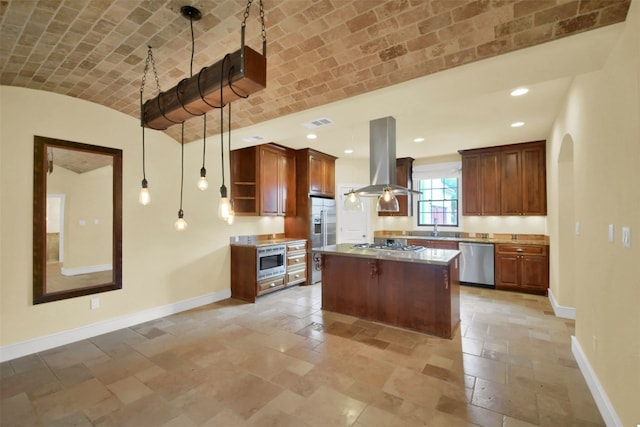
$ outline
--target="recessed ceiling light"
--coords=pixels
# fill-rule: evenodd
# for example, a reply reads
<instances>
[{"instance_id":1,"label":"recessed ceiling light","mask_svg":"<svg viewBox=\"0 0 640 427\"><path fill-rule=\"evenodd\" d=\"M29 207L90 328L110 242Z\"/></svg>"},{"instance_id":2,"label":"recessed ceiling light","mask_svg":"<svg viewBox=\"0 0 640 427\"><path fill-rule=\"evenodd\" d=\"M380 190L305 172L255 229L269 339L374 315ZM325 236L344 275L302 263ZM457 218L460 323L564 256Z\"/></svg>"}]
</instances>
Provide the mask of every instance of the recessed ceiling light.
<instances>
[{"instance_id":1,"label":"recessed ceiling light","mask_svg":"<svg viewBox=\"0 0 640 427\"><path fill-rule=\"evenodd\" d=\"M511 124L511 127L520 127L524 126L525 123L521 121L517 122L515 122Z\"/></svg>"},{"instance_id":2,"label":"recessed ceiling light","mask_svg":"<svg viewBox=\"0 0 640 427\"><path fill-rule=\"evenodd\" d=\"M510 95L515 97L524 95L528 93L529 90L530 89L522 87L524 88L518 88L514 90L510 93Z\"/></svg>"},{"instance_id":3,"label":"recessed ceiling light","mask_svg":"<svg viewBox=\"0 0 640 427\"><path fill-rule=\"evenodd\" d=\"M317 135L312 133L306 135L307 139L313 140L317 138Z\"/></svg>"},{"instance_id":4,"label":"recessed ceiling light","mask_svg":"<svg viewBox=\"0 0 640 427\"><path fill-rule=\"evenodd\" d=\"M351 149L345 149L344 152L345 154L349 154L353 153L353 150Z\"/></svg>"},{"instance_id":5,"label":"recessed ceiling light","mask_svg":"<svg viewBox=\"0 0 640 427\"><path fill-rule=\"evenodd\" d=\"M425 140L423 137L417 137L416 139L415 137L413 141L417 143L422 142Z\"/></svg>"}]
</instances>

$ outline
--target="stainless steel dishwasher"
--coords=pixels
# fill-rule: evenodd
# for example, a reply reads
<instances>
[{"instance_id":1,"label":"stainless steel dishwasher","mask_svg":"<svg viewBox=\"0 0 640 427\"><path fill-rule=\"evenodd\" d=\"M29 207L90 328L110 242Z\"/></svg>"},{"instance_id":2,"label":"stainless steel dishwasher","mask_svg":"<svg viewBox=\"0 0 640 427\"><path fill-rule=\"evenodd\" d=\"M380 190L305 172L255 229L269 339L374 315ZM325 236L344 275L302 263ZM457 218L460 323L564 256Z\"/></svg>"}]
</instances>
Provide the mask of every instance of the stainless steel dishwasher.
<instances>
[{"instance_id":1,"label":"stainless steel dishwasher","mask_svg":"<svg viewBox=\"0 0 640 427\"><path fill-rule=\"evenodd\" d=\"M474 243L462 242L458 244L461 253L460 262L460 282L463 283L486 287L495 288L494 273L494 245L489 243Z\"/></svg>"}]
</instances>

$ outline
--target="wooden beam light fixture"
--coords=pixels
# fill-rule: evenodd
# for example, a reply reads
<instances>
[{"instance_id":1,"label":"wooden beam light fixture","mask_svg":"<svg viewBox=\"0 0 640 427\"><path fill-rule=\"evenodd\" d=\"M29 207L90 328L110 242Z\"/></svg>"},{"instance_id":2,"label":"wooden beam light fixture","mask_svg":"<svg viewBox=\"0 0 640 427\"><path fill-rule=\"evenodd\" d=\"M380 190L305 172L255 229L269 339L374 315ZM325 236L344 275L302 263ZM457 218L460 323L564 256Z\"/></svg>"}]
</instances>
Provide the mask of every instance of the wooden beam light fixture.
<instances>
[{"instance_id":1,"label":"wooden beam light fixture","mask_svg":"<svg viewBox=\"0 0 640 427\"><path fill-rule=\"evenodd\" d=\"M266 37L263 2L259 0L260 14L262 26L263 50L262 55L249 47L245 46L245 27L251 5L253 0L248 0L241 28L241 44L240 49L228 55L227 60L221 60L210 66L202 68L199 73L182 80L175 86L165 92L161 92L155 97L146 101L141 108L141 123L143 127L159 130L164 130L175 124L179 124L195 116L200 116L215 108L220 108L229 103L240 98L244 98L266 87ZM200 11L192 6L182 6L181 11L184 16L191 20L198 20L201 16ZM222 85L222 98L220 95Z\"/></svg>"}]
</instances>

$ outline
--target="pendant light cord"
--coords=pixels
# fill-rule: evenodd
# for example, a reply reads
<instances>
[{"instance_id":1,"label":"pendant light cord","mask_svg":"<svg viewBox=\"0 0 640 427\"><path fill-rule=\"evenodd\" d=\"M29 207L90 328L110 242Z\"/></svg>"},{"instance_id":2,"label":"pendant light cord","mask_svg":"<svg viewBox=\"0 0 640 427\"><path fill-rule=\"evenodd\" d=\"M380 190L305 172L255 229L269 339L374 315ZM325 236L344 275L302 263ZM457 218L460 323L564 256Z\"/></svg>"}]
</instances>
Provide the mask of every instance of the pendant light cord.
<instances>
[{"instance_id":1,"label":"pendant light cord","mask_svg":"<svg viewBox=\"0 0 640 427\"><path fill-rule=\"evenodd\" d=\"M181 125L181 177L180 200L180 211L178 212L182 213L183 211L182 206L183 208L183 198L184 176L184 121Z\"/></svg>"},{"instance_id":2,"label":"pendant light cord","mask_svg":"<svg viewBox=\"0 0 640 427\"><path fill-rule=\"evenodd\" d=\"M145 156L145 127L141 125L142 133L142 160L143 178L143 182L146 182L146 177ZM141 90L140 93L140 110L142 114L143 104L143 90Z\"/></svg>"},{"instance_id":3,"label":"pendant light cord","mask_svg":"<svg viewBox=\"0 0 640 427\"><path fill-rule=\"evenodd\" d=\"M205 168L205 164L206 146L206 113L203 114L204 120L203 140L203 162L202 167L203 169Z\"/></svg>"},{"instance_id":4,"label":"pendant light cord","mask_svg":"<svg viewBox=\"0 0 640 427\"><path fill-rule=\"evenodd\" d=\"M221 160L222 182L222 187L225 187L224 159L224 114L223 93L224 65L229 57L227 53L223 59L221 67L220 86L220 119L221 127L220 131L221 141Z\"/></svg>"},{"instance_id":5,"label":"pendant light cord","mask_svg":"<svg viewBox=\"0 0 640 427\"><path fill-rule=\"evenodd\" d=\"M194 76L193 75L192 68L193 70L193 64L195 48L195 43L193 27L193 19L190 15L190 20L189 18L190 24L191 36L192 46L190 64L190 77Z\"/></svg>"}]
</instances>

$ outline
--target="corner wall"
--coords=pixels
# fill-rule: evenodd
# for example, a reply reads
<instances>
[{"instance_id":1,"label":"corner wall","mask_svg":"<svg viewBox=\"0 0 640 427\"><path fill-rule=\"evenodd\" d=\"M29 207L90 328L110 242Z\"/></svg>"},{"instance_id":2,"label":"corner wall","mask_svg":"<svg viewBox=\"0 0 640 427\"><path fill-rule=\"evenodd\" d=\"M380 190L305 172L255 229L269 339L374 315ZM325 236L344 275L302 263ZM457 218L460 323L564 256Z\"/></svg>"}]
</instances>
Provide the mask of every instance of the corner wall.
<instances>
[{"instance_id":1,"label":"corner wall","mask_svg":"<svg viewBox=\"0 0 640 427\"><path fill-rule=\"evenodd\" d=\"M230 286L229 260L229 236L242 234L282 233L283 221L279 218L238 217L231 227L217 219L218 189L221 183L219 150L207 149L207 163L210 187L206 192L197 191L196 184L202 162L202 142L196 142L185 145L185 173L184 212L189 227L182 233L175 232L173 226L179 208L180 158L180 144L160 131L146 130L147 174L152 200L150 205L143 207L137 201L141 178L141 133L138 119L96 104L48 92L14 87L0 86L0 235L0 347L37 339L138 313L227 290ZM33 139L35 135L123 149L123 286L121 290L37 305L32 304L32 215L33 185ZM100 309L90 310L90 297L100 297ZM215 138L209 138L208 144L214 144Z\"/></svg>"},{"instance_id":2,"label":"corner wall","mask_svg":"<svg viewBox=\"0 0 640 427\"><path fill-rule=\"evenodd\" d=\"M592 372L593 391L601 409L608 425L634 426L640 422L640 409L637 404L640 393L640 281L640 192L640 150L640 2L632 2L622 36L602 70L576 77L568 94L566 103L559 115L548 139L549 231L551 242L559 242L552 254L551 289L559 304L576 308L576 357L589 367L584 373ZM580 236L566 230L567 224L561 221L564 200L560 200L566 174L561 168L561 148L568 135L573 143L573 216L581 225ZM621 226L631 226L633 239L631 248L622 247ZM574 247L574 261L563 262L572 257L562 257L562 247ZM608 224L615 225L615 242L608 242ZM609 402L612 414L605 413ZM575 269L567 274L563 274L564 269Z\"/></svg>"}]
</instances>

